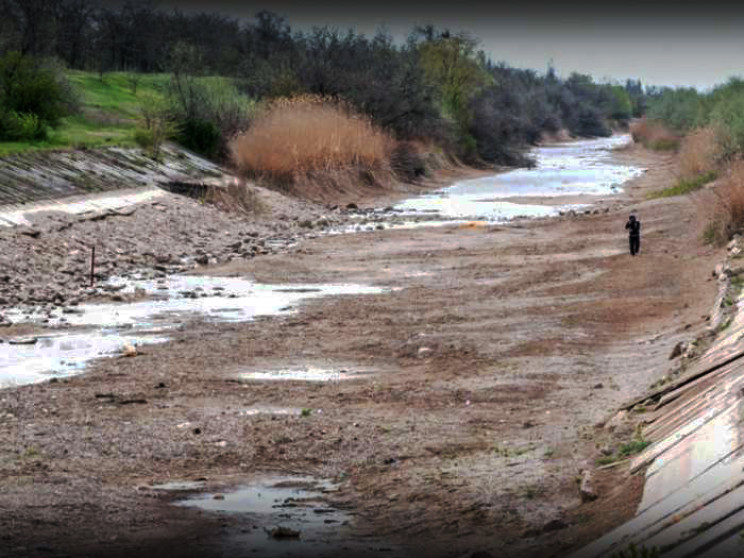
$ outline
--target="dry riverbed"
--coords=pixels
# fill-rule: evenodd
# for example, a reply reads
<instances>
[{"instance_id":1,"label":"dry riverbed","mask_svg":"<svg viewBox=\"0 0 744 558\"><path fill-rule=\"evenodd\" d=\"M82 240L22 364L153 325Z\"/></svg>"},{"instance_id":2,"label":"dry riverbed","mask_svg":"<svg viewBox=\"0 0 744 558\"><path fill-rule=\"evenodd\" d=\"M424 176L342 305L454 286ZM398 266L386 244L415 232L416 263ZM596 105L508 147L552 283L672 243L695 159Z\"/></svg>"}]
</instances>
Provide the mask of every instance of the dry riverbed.
<instances>
[{"instance_id":1,"label":"dry riverbed","mask_svg":"<svg viewBox=\"0 0 744 558\"><path fill-rule=\"evenodd\" d=\"M693 200L684 197L643 202L646 193L673 182L671 157L630 149L614 156L651 169L627 185L625 194L594 198L598 212L493 227L473 224L307 237L296 243L293 236L273 253L255 240L256 227L180 197L124 216L82 222L60 230L43 228L42 237L2 232L2 257L17 249L38 282L93 234L115 252L134 242L140 254L149 241L153 279L197 255L220 263L198 271L217 276L247 277L268 285L358 284L383 288L381 292L310 298L291 311L242 323L190 318L168 333L169 342L139 346L132 356L100 360L83 375L0 391L0 556L237 556L241 555L376 556L564 555L633 515L643 479L628 476L622 467L595 473L596 501L582 504L576 480L582 469L593 468L604 447L614 447L632 438L632 423L603 428L619 404L641 393L668 371L671 347L702 332L717 288L709 276L722 254L700 245ZM629 210L637 210L645 227L641 257L628 256L623 226ZM283 506L264 513L242 505L232 490L240 487L249 494L273 493ZM285 210L293 231L327 218L327 208L307 217L299 205ZM106 262L108 275L127 275L144 262L126 255ZM170 242L189 234L201 239L192 246L174 249ZM5 296L28 292L20 271ZM240 257L242 245L257 246L258 257ZM213 512L183 501L192 493ZM139 214L142 230L133 230L125 221ZM233 506L253 514L218 513ZM346 224L347 213L336 212L338 225ZM32 303L24 293L10 302ZM167 482L197 483L162 487Z\"/></svg>"}]
</instances>

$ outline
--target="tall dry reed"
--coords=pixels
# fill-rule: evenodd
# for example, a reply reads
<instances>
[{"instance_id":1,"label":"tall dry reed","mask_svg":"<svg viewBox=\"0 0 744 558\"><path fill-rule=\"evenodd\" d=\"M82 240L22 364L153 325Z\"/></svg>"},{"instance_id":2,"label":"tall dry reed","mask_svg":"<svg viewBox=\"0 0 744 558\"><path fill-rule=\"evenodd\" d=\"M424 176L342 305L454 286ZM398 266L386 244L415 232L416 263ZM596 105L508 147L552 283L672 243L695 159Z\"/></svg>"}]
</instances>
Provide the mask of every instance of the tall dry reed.
<instances>
[{"instance_id":1,"label":"tall dry reed","mask_svg":"<svg viewBox=\"0 0 744 558\"><path fill-rule=\"evenodd\" d=\"M680 145L678 161L678 172L680 180L691 180L703 174L714 172L717 170L722 154L715 130L711 127L697 128L685 136Z\"/></svg>"},{"instance_id":2,"label":"tall dry reed","mask_svg":"<svg viewBox=\"0 0 744 558\"><path fill-rule=\"evenodd\" d=\"M632 123L630 127L631 134L634 141L641 144L650 149L661 150L673 150L679 148L680 137L667 128L662 122L643 118Z\"/></svg>"},{"instance_id":3,"label":"tall dry reed","mask_svg":"<svg viewBox=\"0 0 744 558\"><path fill-rule=\"evenodd\" d=\"M303 96L289 99L280 99L267 104L258 114L247 131L232 142L231 149L233 161L244 176L261 179L276 184L291 185L310 177L321 178L332 173L364 173L368 180L374 181L391 173L389 159L396 143L391 137L372 123L370 119L354 112L342 103L316 96Z\"/></svg>"},{"instance_id":4,"label":"tall dry reed","mask_svg":"<svg viewBox=\"0 0 744 558\"><path fill-rule=\"evenodd\" d=\"M719 186L710 192L705 193L700 199L699 206L706 219L706 227L703 233L704 240L716 244L722 244L729 240L732 235L744 231L744 160L736 160L729 164L720 180Z\"/></svg>"}]
</instances>

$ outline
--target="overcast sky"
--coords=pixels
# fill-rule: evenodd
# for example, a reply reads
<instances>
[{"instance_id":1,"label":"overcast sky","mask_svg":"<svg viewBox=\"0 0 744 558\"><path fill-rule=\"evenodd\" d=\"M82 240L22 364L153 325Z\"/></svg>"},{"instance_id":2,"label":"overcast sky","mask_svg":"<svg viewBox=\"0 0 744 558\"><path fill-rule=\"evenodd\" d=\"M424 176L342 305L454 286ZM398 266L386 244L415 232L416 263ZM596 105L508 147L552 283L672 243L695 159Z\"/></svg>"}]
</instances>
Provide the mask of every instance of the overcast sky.
<instances>
[{"instance_id":1,"label":"overcast sky","mask_svg":"<svg viewBox=\"0 0 744 558\"><path fill-rule=\"evenodd\" d=\"M385 0L360 2L280 0L270 1L233 0L159 0L155 4L166 9L177 7L186 10L218 11L238 17L250 17L263 8L285 15L294 29L305 29L317 25L331 25L342 29L351 28L370 34L383 25L397 38L404 38L414 25L429 23L455 30L465 30L480 38L482 47L494 60L544 71L551 60L560 74L566 75L572 71L588 73L600 79L640 78L645 84L686 85L704 88L723 81L733 75L744 75L744 6L718 1L697 2L691 8L681 0L674 3L635 2L628 0L598 0L594 2L555 2L527 0L514 0L510 2L463 0L417 2Z\"/></svg>"}]
</instances>

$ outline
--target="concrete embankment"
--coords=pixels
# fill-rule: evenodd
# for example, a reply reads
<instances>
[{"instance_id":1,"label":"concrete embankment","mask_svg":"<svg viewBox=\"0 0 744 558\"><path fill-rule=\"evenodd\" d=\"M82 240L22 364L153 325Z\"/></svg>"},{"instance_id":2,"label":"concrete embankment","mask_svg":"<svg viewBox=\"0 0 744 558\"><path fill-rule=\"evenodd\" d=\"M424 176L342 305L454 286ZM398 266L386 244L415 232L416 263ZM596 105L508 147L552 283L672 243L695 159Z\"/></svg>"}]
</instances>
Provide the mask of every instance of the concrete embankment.
<instances>
[{"instance_id":1,"label":"concrete embankment","mask_svg":"<svg viewBox=\"0 0 744 558\"><path fill-rule=\"evenodd\" d=\"M738 311L744 300L741 290L744 268L741 239L737 238L729 244L729 255L726 262L715 270L720 288L711 317L709 336L717 335L708 349L698 358L689 359L701 344L701 339L675 349L672 354L678 370L644 399L621 413L646 408L641 425L643 439L652 443L630 462L630 472L646 475L643 496L635 517L576 554L577 558L607 556L626 551L634 545L638 550L669 557L702 556L709 558L740 555L744 525L744 424L742 420L744 405L744 313ZM689 361L680 367L675 360L686 355Z\"/></svg>"},{"instance_id":2,"label":"concrete embankment","mask_svg":"<svg viewBox=\"0 0 744 558\"><path fill-rule=\"evenodd\" d=\"M152 185L187 179L220 179L224 175L219 166L175 146L168 146L163 149L161 159L156 161L136 149L112 148L87 151L42 151L20 154L0 160L0 205L25 204L41 201Z\"/></svg>"}]
</instances>

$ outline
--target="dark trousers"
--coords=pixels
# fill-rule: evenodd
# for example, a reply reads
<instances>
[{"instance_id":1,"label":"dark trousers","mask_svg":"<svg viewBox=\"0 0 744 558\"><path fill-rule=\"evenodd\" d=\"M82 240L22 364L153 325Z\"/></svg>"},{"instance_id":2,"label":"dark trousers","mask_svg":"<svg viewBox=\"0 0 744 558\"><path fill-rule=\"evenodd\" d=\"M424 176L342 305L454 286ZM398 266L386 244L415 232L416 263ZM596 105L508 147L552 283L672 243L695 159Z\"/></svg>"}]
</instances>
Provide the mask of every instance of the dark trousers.
<instances>
[{"instance_id":1,"label":"dark trousers","mask_svg":"<svg viewBox=\"0 0 744 558\"><path fill-rule=\"evenodd\" d=\"M640 235L629 235L630 254L634 256L639 253L640 249Z\"/></svg>"}]
</instances>

